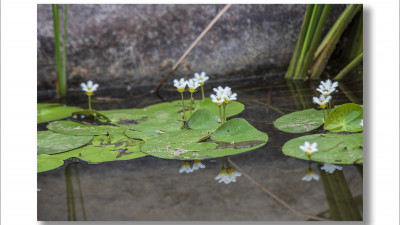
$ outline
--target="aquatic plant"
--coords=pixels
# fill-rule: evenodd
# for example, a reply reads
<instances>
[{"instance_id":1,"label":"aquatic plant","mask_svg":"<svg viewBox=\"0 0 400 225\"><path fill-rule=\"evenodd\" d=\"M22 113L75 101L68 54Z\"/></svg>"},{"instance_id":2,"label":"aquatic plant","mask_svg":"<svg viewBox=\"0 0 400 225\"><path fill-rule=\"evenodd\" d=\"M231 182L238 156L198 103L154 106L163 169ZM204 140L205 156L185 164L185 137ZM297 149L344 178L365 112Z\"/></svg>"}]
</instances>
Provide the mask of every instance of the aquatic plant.
<instances>
[{"instance_id":1,"label":"aquatic plant","mask_svg":"<svg viewBox=\"0 0 400 225\"><path fill-rule=\"evenodd\" d=\"M192 172L192 168L191 170L190 165L188 161L184 161L183 160L182 165L179 170L179 173L185 173L183 172L190 173Z\"/></svg>"},{"instance_id":2,"label":"aquatic plant","mask_svg":"<svg viewBox=\"0 0 400 225\"><path fill-rule=\"evenodd\" d=\"M303 176L301 180L303 181L307 181L308 182L314 180L318 181L319 179L319 175L314 173L312 169L308 169L305 176L304 177Z\"/></svg>"},{"instance_id":3,"label":"aquatic plant","mask_svg":"<svg viewBox=\"0 0 400 225\"><path fill-rule=\"evenodd\" d=\"M192 168L192 171L195 171L200 169L204 169L206 166L199 160L194 160Z\"/></svg>"},{"instance_id":4,"label":"aquatic plant","mask_svg":"<svg viewBox=\"0 0 400 225\"><path fill-rule=\"evenodd\" d=\"M187 83L189 90L188 90L190 93L190 115L192 115L192 103L194 99L193 98L193 93L197 91L196 90L200 85L200 84L197 80L191 79L187 82Z\"/></svg>"},{"instance_id":5,"label":"aquatic plant","mask_svg":"<svg viewBox=\"0 0 400 225\"><path fill-rule=\"evenodd\" d=\"M321 168L320 166L320 169L326 171L328 173L332 174L337 170L342 170L343 168L343 167L332 164L326 163L325 162Z\"/></svg>"},{"instance_id":6,"label":"aquatic plant","mask_svg":"<svg viewBox=\"0 0 400 225\"><path fill-rule=\"evenodd\" d=\"M310 157L313 153L318 151L317 147L317 143L315 142L311 144L309 144L311 143L307 141L302 145L298 147L301 149L310 159Z\"/></svg>"},{"instance_id":7,"label":"aquatic plant","mask_svg":"<svg viewBox=\"0 0 400 225\"><path fill-rule=\"evenodd\" d=\"M357 13L362 8L362 4L349 4L333 25L324 38L320 43L322 32L329 14L331 6L330 4L308 4L299 35L289 67L285 75L285 78L290 79L305 79L309 72L311 78L318 78L322 73L328 61L345 29L353 19ZM362 42L356 46L358 46L357 57L353 56L352 62L344 69L340 76L335 77L335 79L339 79L363 59L359 54L362 53ZM356 31L352 36L362 37L362 23L358 22L361 28Z\"/></svg>"},{"instance_id":8,"label":"aquatic plant","mask_svg":"<svg viewBox=\"0 0 400 225\"><path fill-rule=\"evenodd\" d=\"M184 116L184 120L186 123L186 117L184 105L184 100L183 93L185 90L187 83L187 81L182 78L179 80L174 80L173 79L174 85L177 89L177 91L181 93L182 103L182 112Z\"/></svg>"},{"instance_id":9,"label":"aquatic plant","mask_svg":"<svg viewBox=\"0 0 400 225\"><path fill-rule=\"evenodd\" d=\"M205 83L209 78L210 77L206 76L206 73L205 72L201 72L201 74L197 73L194 74L194 78L193 79L198 81L198 82L201 86L202 96L202 100L206 99L205 98L204 95L204 91L203 87Z\"/></svg>"},{"instance_id":10,"label":"aquatic plant","mask_svg":"<svg viewBox=\"0 0 400 225\"><path fill-rule=\"evenodd\" d=\"M242 174L236 171L232 168L230 167L228 159L224 157L223 159L222 157L222 166L220 170L218 175L214 178L220 183L224 182L222 183L228 184L232 182L236 182L236 177L240 177L241 175Z\"/></svg>"}]
</instances>

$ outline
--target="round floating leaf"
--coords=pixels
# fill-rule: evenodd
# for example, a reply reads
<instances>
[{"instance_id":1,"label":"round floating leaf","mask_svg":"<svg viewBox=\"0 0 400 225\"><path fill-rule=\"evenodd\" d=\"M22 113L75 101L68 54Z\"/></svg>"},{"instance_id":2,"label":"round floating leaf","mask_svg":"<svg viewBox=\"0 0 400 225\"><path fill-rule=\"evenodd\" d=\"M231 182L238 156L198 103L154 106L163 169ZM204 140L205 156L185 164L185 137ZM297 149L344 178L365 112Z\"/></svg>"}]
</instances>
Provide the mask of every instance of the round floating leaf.
<instances>
[{"instance_id":1,"label":"round floating leaf","mask_svg":"<svg viewBox=\"0 0 400 225\"><path fill-rule=\"evenodd\" d=\"M211 139L215 141L228 142L235 142L256 141L262 141L267 142L268 138L268 135L260 131L255 128L244 119L240 118L237 118L230 120L225 123L221 126L212 134Z\"/></svg>"},{"instance_id":2,"label":"round floating leaf","mask_svg":"<svg viewBox=\"0 0 400 225\"><path fill-rule=\"evenodd\" d=\"M53 154L68 151L82 146L87 144L92 140L93 136L74 136L55 133L51 131L37 131L37 147L38 155L43 154Z\"/></svg>"},{"instance_id":3,"label":"round floating leaf","mask_svg":"<svg viewBox=\"0 0 400 225\"><path fill-rule=\"evenodd\" d=\"M175 113L176 114L171 114L166 118L154 118L131 126L125 131L125 135L131 138L146 140L154 136L154 135L158 135L167 132L177 131L181 129L183 125L183 121L179 121L183 118L179 114Z\"/></svg>"},{"instance_id":4,"label":"round floating leaf","mask_svg":"<svg viewBox=\"0 0 400 225\"><path fill-rule=\"evenodd\" d=\"M299 146L304 145L305 141L307 141L311 143L316 142L318 151L311 155L311 160L321 162L341 164L345 164L362 163L363 155L363 133L357 133L355 134L317 134L299 137L291 140L285 143L283 147L283 153L286 155L302 159L309 160L308 156L301 150Z\"/></svg>"},{"instance_id":5,"label":"round floating leaf","mask_svg":"<svg viewBox=\"0 0 400 225\"><path fill-rule=\"evenodd\" d=\"M47 128L52 131L58 133L69 135L94 135L107 134L107 132L111 134L123 134L126 128L126 127L111 125L88 125L75 122L71 121L56 121L47 125Z\"/></svg>"},{"instance_id":6,"label":"round floating leaf","mask_svg":"<svg viewBox=\"0 0 400 225\"><path fill-rule=\"evenodd\" d=\"M61 106L59 106L51 104L44 104L42 105L38 104L37 119L37 123L41 123L56 120L65 118L71 116L73 112L81 111L82 109L77 107Z\"/></svg>"},{"instance_id":7,"label":"round floating leaf","mask_svg":"<svg viewBox=\"0 0 400 225\"><path fill-rule=\"evenodd\" d=\"M90 163L99 163L103 162L112 161L128 160L146 156L147 154L140 151L140 147L143 142L129 138L124 135L118 134L109 136L103 135L95 136L90 144L78 149L72 150L67 152L61 153L54 155L61 159L66 159L74 157L79 158Z\"/></svg>"},{"instance_id":8,"label":"round floating leaf","mask_svg":"<svg viewBox=\"0 0 400 225\"><path fill-rule=\"evenodd\" d=\"M63 165L64 163L63 159L60 158L56 156L51 155L47 155L43 154L45 155L37 155L37 170L38 174L40 172L48 171L59 167Z\"/></svg>"},{"instance_id":9,"label":"round floating leaf","mask_svg":"<svg viewBox=\"0 0 400 225\"><path fill-rule=\"evenodd\" d=\"M151 138L144 143L141 149L144 152L153 156L161 158L174 159L182 159L181 155L188 152L196 152L200 151L205 150L210 147L210 144L200 143L196 145L200 139L210 134L205 130L185 129L180 131L168 132L164 133Z\"/></svg>"},{"instance_id":10,"label":"round floating leaf","mask_svg":"<svg viewBox=\"0 0 400 225\"><path fill-rule=\"evenodd\" d=\"M142 151L159 158L187 160L210 158L219 157L236 154L252 150L261 147L267 142L268 138L266 134L259 131L252 126L244 119L232 119L215 130L213 135L208 128L202 126L196 127L201 129L184 129L179 131L171 132L159 135L148 140L142 147ZM200 114L203 111L199 111L199 118L203 115ZM204 114L210 114L203 110Z\"/></svg>"},{"instance_id":11,"label":"round floating leaf","mask_svg":"<svg viewBox=\"0 0 400 225\"><path fill-rule=\"evenodd\" d=\"M348 103L338 106L330 112L328 117L327 117L325 122L324 129L329 130L335 132L339 132L343 131L354 132L362 131L364 127L359 124L363 118L363 107L359 105L352 103Z\"/></svg>"},{"instance_id":12,"label":"round floating leaf","mask_svg":"<svg viewBox=\"0 0 400 225\"><path fill-rule=\"evenodd\" d=\"M241 103L236 101L231 101L230 103L226 105L226 117L230 117L238 114L244 110L245 108L244 104ZM216 115L219 116L219 108L215 103L214 104L210 98L205 98L204 101L200 101L199 106L201 108L206 108L211 111ZM223 106L221 106L221 110L223 111Z\"/></svg>"},{"instance_id":13,"label":"round floating leaf","mask_svg":"<svg viewBox=\"0 0 400 225\"><path fill-rule=\"evenodd\" d=\"M188 126L193 129L213 130L215 130L219 125L218 121L218 117L212 112L206 108L202 108L197 110L192 114L192 115L188 121Z\"/></svg>"},{"instance_id":14,"label":"round floating leaf","mask_svg":"<svg viewBox=\"0 0 400 225\"><path fill-rule=\"evenodd\" d=\"M321 126L324 122L323 112L322 110L308 109L305 110L294 112L283 116L279 118L274 122L274 126L278 129L290 133L301 133L310 131L315 129Z\"/></svg>"}]
</instances>

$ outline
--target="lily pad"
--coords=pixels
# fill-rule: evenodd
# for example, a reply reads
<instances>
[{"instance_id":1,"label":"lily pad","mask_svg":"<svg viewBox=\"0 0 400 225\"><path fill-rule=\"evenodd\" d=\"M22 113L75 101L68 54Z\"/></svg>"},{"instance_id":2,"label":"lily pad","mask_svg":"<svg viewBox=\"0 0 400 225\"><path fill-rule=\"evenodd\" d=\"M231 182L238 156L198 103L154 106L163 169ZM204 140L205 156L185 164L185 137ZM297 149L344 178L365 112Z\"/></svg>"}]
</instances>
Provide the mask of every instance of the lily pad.
<instances>
[{"instance_id":1,"label":"lily pad","mask_svg":"<svg viewBox=\"0 0 400 225\"><path fill-rule=\"evenodd\" d=\"M91 125L83 124L71 121L55 121L47 125L47 128L52 131L58 133L69 135L98 135L110 133L111 134L123 134L126 128L126 127L111 125Z\"/></svg>"},{"instance_id":2,"label":"lily pad","mask_svg":"<svg viewBox=\"0 0 400 225\"><path fill-rule=\"evenodd\" d=\"M146 141L142 147L142 151L159 158L187 160L201 159L219 157L236 154L252 150L261 147L267 142L268 138L266 134L259 131L252 126L244 119L232 119L216 129L213 134L211 129L201 126L190 129L185 129L178 131L161 134ZM203 112L208 114L210 112L198 110L199 113ZM212 115L212 116L216 122L215 115ZM193 114L193 118L195 118L195 114Z\"/></svg>"},{"instance_id":3,"label":"lily pad","mask_svg":"<svg viewBox=\"0 0 400 225\"><path fill-rule=\"evenodd\" d=\"M357 133L355 134L317 134L299 137L291 140L285 143L283 147L283 153L289 156L306 160L310 158L298 147L305 144L303 143L307 141L311 143L316 142L318 151L311 155L311 160L321 162L341 164L345 164L362 163L363 159L363 133Z\"/></svg>"},{"instance_id":4,"label":"lily pad","mask_svg":"<svg viewBox=\"0 0 400 225\"><path fill-rule=\"evenodd\" d=\"M59 153L67 151L78 148L88 143L92 140L93 136L74 136L55 133L51 131L37 131L37 155L44 154L52 154Z\"/></svg>"},{"instance_id":5,"label":"lily pad","mask_svg":"<svg viewBox=\"0 0 400 225\"><path fill-rule=\"evenodd\" d=\"M210 130L214 130L220 125L218 122L218 117L212 112L209 109L205 108L200 108L192 114L192 115L188 121L188 126L193 129Z\"/></svg>"},{"instance_id":6,"label":"lily pad","mask_svg":"<svg viewBox=\"0 0 400 225\"><path fill-rule=\"evenodd\" d=\"M99 163L103 162L112 161L128 160L142 157L148 155L140 151L140 147L143 142L126 137L125 135L118 134L109 136L103 135L95 136L90 144L80 148L66 152L54 155L61 159L75 158L79 158L87 162L92 163Z\"/></svg>"},{"instance_id":7,"label":"lily pad","mask_svg":"<svg viewBox=\"0 0 400 225\"><path fill-rule=\"evenodd\" d=\"M56 156L51 155L47 155L43 154L44 155L37 155L37 173L51 170L59 167L63 165L64 163L63 159L60 158Z\"/></svg>"},{"instance_id":8,"label":"lily pad","mask_svg":"<svg viewBox=\"0 0 400 225\"><path fill-rule=\"evenodd\" d=\"M274 126L278 129L290 133L301 133L310 131L315 129L321 126L324 122L323 112L322 110L308 109L305 110L294 112L283 116L279 118L274 122Z\"/></svg>"},{"instance_id":9,"label":"lily pad","mask_svg":"<svg viewBox=\"0 0 400 225\"><path fill-rule=\"evenodd\" d=\"M352 103L348 103L339 106L334 109L330 112L328 117L327 117L325 122L324 129L329 130L335 132L343 132L341 131L355 132L362 131L364 127L359 124L363 118L363 107L359 105Z\"/></svg>"},{"instance_id":10,"label":"lily pad","mask_svg":"<svg viewBox=\"0 0 400 225\"><path fill-rule=\"evenodd\" d=\"M41 104L39 103L37 107L37 123L41 123L65 118L71 116L73 112L77 112L83 109L76 107L64 106L60 106L57 104L50 103L48 104Z\"/></svg>"}]
</instances>

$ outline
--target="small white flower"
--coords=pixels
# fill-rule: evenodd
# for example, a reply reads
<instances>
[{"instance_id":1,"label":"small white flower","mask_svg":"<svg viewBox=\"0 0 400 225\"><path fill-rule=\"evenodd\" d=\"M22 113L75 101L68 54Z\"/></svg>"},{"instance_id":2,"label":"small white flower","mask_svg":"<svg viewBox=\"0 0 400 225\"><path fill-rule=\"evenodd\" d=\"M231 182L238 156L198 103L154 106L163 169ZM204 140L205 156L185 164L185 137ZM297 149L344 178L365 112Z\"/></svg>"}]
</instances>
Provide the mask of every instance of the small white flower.
<instances>
[{"instance_id":1,"label":"small white flower","mask_svg":"<svg viewBox=\"0 0 400 225\"><path fill-rule=\"evenodd\" d=\"M94 84L93 81L90 80L86 83L88 84L82 83L81 82L81 86L82 90L86 92L86 94L91 95L92 95L94 91L96 91L99 86L98 84Z\"/></svg>"},{"instance_id":2,"label":"small white flower","mask_svg":"<svg viewBox=\"0 0 400 225\"><path fill-rule=\"evenodd\" d=\"M185 90L185 88L188 82L183 79L185 78L181 78L179 81L176 79L173 80L174 84L174 85L177 89L178 92L184 92Z\"/></svg>"},{"instance_id":3,"label":"small white flower","mask_svg":"<svg viewBox=\"0 0 400 225\"><path fill-rule=\"evenodd\" d=\"M197 73L194 74L195 77L193 79L197 80L199 84L203 85L209 78L208 75L207 77L205 72L201 72L201 74Z\"/></svg>"},{"instance_id":4,"label":"small white flower","mask_svg":"<svg viewBox=\"0 0 400 225\"><path fill-rule=\"evenodd\" d=\"M324 164L321 168L321 170L323 170L331 174L333 174L335 170L342 170L343 167L332 164L324 163Z\"/></svg>"},{"instance_id":5,"label":"small white flower","mask_svg":"<svg viewBox=\"0 0 400 225\"><path fill-rule=\"evenodd\" d=\"M228 184L232 181L231 180L229 176L228 177L227 170L225 168L222 168L219 173L215 178L216 181L217 179L219 183L225 182L223 183Z\"/></svg>"},{"instance_id":6,"label":"small white flower","mask_svg":"<svg viewBox=\"0 0 400 225\"><path fill-rule=\"evenodd\" d=\"M307 141L303 144L305 145L299 146L301 150L303 150L308 156L313 155L311 154L318 151L317 147L317 143L315 142L311 144Z\"/></svg>"},{"instance_id":7,"label":"small white flower","mask_svg":"<svg viewBox=\"0 0 400 225\"><path fill-rule=\"evenodd\" d=\"M229 178L231 182L236 182L236 177L240 177L241 175L242 174L238 172L231 168L227 169L227 175Z\"/></svg>"},{"instance_id":8,"label":"small white flower","mask_svg":"<svg viewBox=\"0 0 400 225\"><path fill-rule=\"evenodd\" d=\"M312 170L308 170L306 175L302 178L302 181L306 181L308 182L312 180L313 180L313 179L318 181L319 179L319 175L315 174Z\"/></svg>"},{"instance_id":9,"label":"small white flower","mask_svg":"<svg viewBox=\"0 0 400 225\"><path fill-rule=\"evenodd\" d=\"M225 93L225 97L224 100L225 98L225 103L227 103L228 105L229 102L237 99L237 95L236 93L232 93L232 91L230 90Z\"/></svg>"},{"instance_id":10,"label":"small white flower","mask_svg":"<svg viewBox=\"0 0 400 225\"><path fill-rule=\"evenodd\" d=\"M212 102L216 103L218 106L222 105L222 104L225 100L225 95L223 94L216 94L218 95L211 94L210 96L212 100Z\"/></svg>"},{"instance_id":11,"label":"small white flower","mask_svg":"<svg viewBox=\"0 0 400 225\"><path fill-rule=\"evenodd\" d=\"M331 99L333 97L329 96L325 97L326 96L322 95L318 98L317 97L313 97L313 101L314 103L319 105L321 108L325 108L327 104Z\"/></svg>"},{"instance_id":12,"label":"small white flower","mask_svg":"<svg viewBox=\"0 0 400 225\"><path fill-rule=\"evenodd\" d=\"M329 78L328 80L324 82L322 81L318 88L316 90L320 92L320 93L326 97L330 95L331 93L335 91L337 86L338 86L338 82L336 81L332 83L332 82Z\"/></svg>"},{"instance_id":13,"label":"small white flower","mask_svg":"<svg viewBox=\"0 0 400 225\"><path fill-rule=\"evenodd\" d=\"M360 125L363 126L363 119L361 119Z\"/></svg>"},{"instance_id":14,"label":"small white flower","mask_svg":"<svg viewBox=\"0 0 400 225\"><path fill-rule=\"evenodd\" d=\"M205 168L205 165L203 163L202 164L200 160L194 160L193 166L191 170L194 171L200 169L200 168L203 169Z\"/></svg>"},{"instance_id":15,"label":"small white flower","mask_svg":"<svg viewBox=\"0 0 400 225\"><path fill-rule=\"evenodd\" d=\"M179 169L179 173L184 173L182 172L190 173L192 172L192 168L191 170L190 165L188 161L184 161L182 164L181 168Z\"/></svg>"},{"instance_id":16,"label":"small white flower","mask_svg":"<svg viewBox=\"0 0 400 225\"><path fill-rule=\"evenodd\" d=\"M189 92L193 93L193 92L197 91L196 90L200 85L200 84L197 80L191 79L186 83L188 84Z\"/></svg>"},{"instance_id":17,"label":"small white flower","mask_svg":"<svg viewBox=\"0 0 400 225\"><path fill-rule=\"evenodd\" d=\"M230 90L231 92L231 88L227 86L224 88L223 89L220 85L218 88L213 88L214 92L216 92L216 95L226 95Z\"/></svg>"}]
</instances>

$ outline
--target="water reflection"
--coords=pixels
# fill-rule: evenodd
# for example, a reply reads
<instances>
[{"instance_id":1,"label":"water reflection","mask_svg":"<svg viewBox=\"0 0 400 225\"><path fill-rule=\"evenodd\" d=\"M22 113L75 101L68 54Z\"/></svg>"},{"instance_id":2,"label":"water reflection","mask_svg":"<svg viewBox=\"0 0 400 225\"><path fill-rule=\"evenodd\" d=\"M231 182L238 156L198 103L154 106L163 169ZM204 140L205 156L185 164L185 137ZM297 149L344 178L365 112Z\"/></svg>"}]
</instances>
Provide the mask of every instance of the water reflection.
<instances>
[{"instance_id":1,"label":"water reflection","mask_svg":"<svg viewBox=\"0 0 400 225\"><path fill-rule=\"evenodd\" d=\"M358 221L362 220L361 214L359 209L354 198L353 197L348 184L345 178L342 170L336 169L332 172L332 170L326 171L321 168L326 167L319 164L320 169L319 169L321 180L323 184L324 189L326 198L329 206L329 217L334 220L345 221Z\"/></svg>"},{"instance_id":2,"label":"water reflection","mask_svg":"<svg viewBox=\"0 0 400 225\"><path fill-rule=\"evenodd\" d=\"M84 202L79 175L78 166L77 168L77 163L69 163L65 168L65 179L67 194L67 199L68 221L76 221L78 220L76 207L75 201L74 186L72 178L74 176L76 180L76 183L78 190L80 209L81 208L82 219L79 219L85 221L87 220L85 207ZM76 174L72 175L72 170L71 172L72 167L74 169L75 173Z\"/></svg>"},{"instance_id":3,"label":"water reflection","mask_svg":"<svg viewBox=\"0 0 400 225\"><path fill-rule=\"evenodd\" d=\"M236 177L240 177L241 175L242 174L236 171L232 168L231 167L228 160L228 157L223 157L222 159L221 157L222 166L220 170L218 175L214 178L220 183L224 182L222 183L228 184L232 182L236 182Z\"/></svg>"},{"instance_id":4,"label":"water reflection","mask_svg":"<svg viewBox=\"0 0 400 225\"><path fill-rule=\"evenodd\" d=\"M314 172L312 168L312 163L310 160L306 174L301 180L303 181L307 181L308 182L314 180L318 181L319 179L319 175L314 173Z\"/></svg>"}]
</instances>

